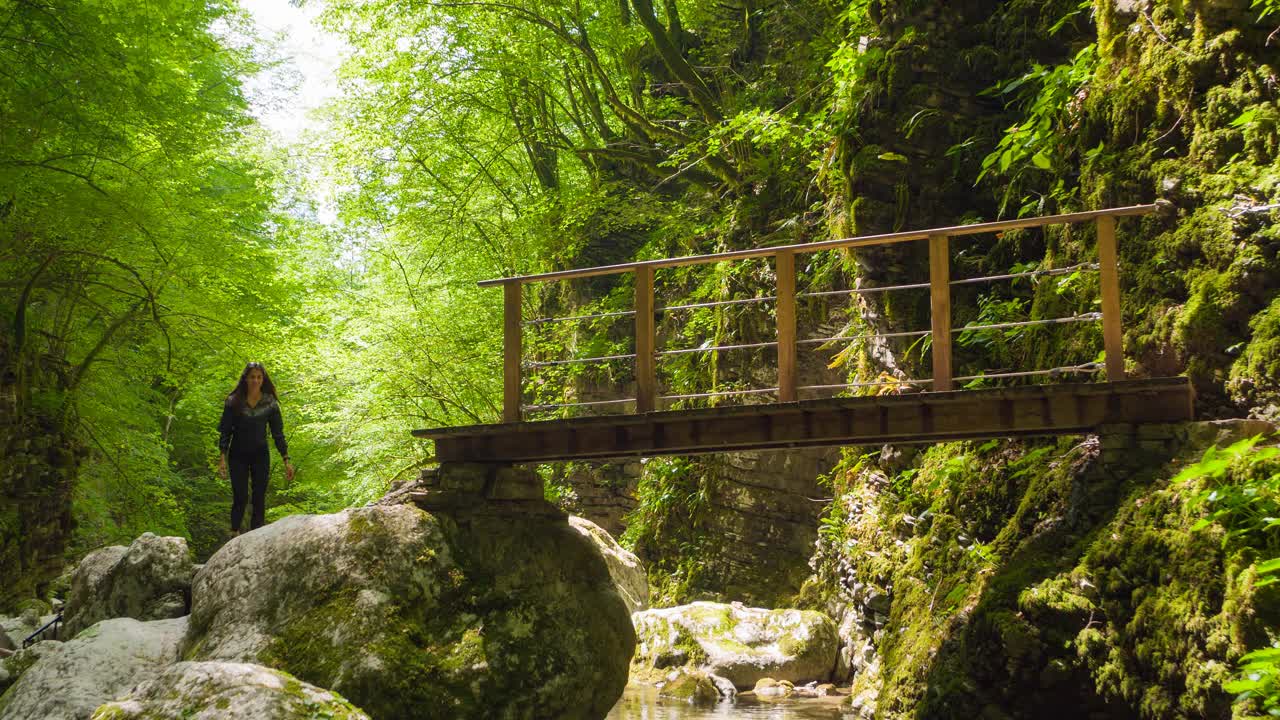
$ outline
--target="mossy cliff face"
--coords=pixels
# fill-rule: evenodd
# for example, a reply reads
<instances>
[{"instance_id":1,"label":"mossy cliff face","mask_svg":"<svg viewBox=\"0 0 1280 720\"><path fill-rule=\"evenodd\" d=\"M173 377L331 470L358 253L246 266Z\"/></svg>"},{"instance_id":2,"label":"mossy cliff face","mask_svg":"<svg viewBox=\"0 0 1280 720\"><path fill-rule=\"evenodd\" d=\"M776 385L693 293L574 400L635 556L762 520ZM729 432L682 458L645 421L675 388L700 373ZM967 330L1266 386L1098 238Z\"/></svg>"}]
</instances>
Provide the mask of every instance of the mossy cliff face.
<instances>
[{"instance_id":1,"label":"mossy cliff face","mask_svg":"<svg viewBox=\"0 0 1280 720\"><path fill-rule=\"evenodd\" d=\"M1198 487L1169 482L1181 464L1212 442L1225 442L1257 428L1205 424L1030 444L1010 441L934 446L886 472L872 457L853 458L836 480L837 500L825 524L817 580L809 589L809 601L860 620L844 634L870 638L875 658L852 682L863 717L998 718L1231 718L1231 697L1221 689L1242 653L1261 644L1280 618L1280 598L1273 587L1260 589L1249 566L1258 558L1255 547L1224 543L1220 528L1192 529L1204 512L1191 501Z\"/></svg>"},{"instance_id":2,"label":"mossy cliff face","mask_svg":"<svg viewBox=\"0 0 1280 720\"><path fill-rule=\"evenodd\" d=\"M1109 1L1097 3L1100 66L1083 99L1079 141L1107 148L1081 175L1082 198L1098 206L1166 197L1178 207L1174 216L1124 224L1120 235L1126 317L1132 324L1125 336L1139 370L1157 375L1186 371L1196 383L1200 405L1211 411L1276 417L1280 380L1273 358L1276 340L1275 299L1280 287L1280 239L1273 205L1280 199L1280 76L1280 53L1267 36L1275 27L1274 18L1262 22L1248 2L1153 2L1141 13L1120 13Z\"/></svg>"},{"instance_id":3,"label":"mossy cliff face","mask_svg":"<svg viewBox=\"0 0 1280 720\"><path fill-rule=\"evenodd\" d=\"M375 718L602 717L623 690L634 638L625 605L614 590L603 560L588 540L568 526L562 515L469 517L465 522L429 514L409 505L389 505L350 510L331 516L293 516L237 538L212 557L197 576L193 590L192 626L186 642L186 658L249 661L284 670L307 682L339 692Z\"/></svg>"},{"instance_id":4,"label":"mossy cliff face","mask_svg":"<svg viewBox=\"0 0 1280 720\"><path fill-rule=\"evenodd\" d=\"M1280 416L1280 378L1274 358L1278 332L1276 299L1280 286L1280 239L1276 224L1280 194L1280 54L1272 37L1276 15L1262 20L1249 0L1062 3L974 2L947 4L885 0L862 15L851 6L850 50L837 53L833 163L825 168L830 226L839 235L875 233L1008 217L1171 201L1162 215L1123 219L1118 226L1126 355L1131 373L1149 376L1188 374L1196 385L1200 410L1208 417ZM1004 274L1019 263L1060 267L1096 259L1093 228L1083 225L953 241L953 276ZM1100 336L1089 328L1034 329L1013 352L957 347L957 368L963 376L992 368L1043 369L1094 360L1101 349ZM859 280L877 285L919 281L918 268L927 267L923 242L855 252ZM928 327L928 294L891 293L867 299L863 320L895 331ZM859 351L870 374L900 368L910 377L928 377L928 362L907 356L908 343L891 341L891 358L870 348ZM1065 305L1053 283L1040 283L1028 308L1032 318L1066 315L1097 308ZM980 293L1003 301L1011 296L1001 288L955 289L955 324L974 320ZM1017 133L1044 122L1034 137Z\"/></svg>"}]
</instances>

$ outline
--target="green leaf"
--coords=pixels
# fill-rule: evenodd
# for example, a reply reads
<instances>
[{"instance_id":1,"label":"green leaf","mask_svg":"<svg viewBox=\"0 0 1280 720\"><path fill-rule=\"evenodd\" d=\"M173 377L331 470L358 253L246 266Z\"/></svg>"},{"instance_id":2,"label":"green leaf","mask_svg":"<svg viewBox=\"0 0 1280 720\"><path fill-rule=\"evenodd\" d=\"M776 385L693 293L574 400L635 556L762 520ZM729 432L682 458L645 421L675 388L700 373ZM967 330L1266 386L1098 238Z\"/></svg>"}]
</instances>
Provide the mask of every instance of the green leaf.
<instances>
[{"instance_id":1,"label":"green leaf","mask_svg":"<svg viewBox=\"0 0 1280 720\"><path fill-rule=\"evenodd\" d=\"M1258 108L1254 107L1242 112L1241 114L1231 121L1230 126L1238 128L1253 124L1258 113Z\"/></svg>"},{"instance_id":2,"label":"green leaf","mask_svg":"<svg viewBox=\"0 0 1280 720\"><path fill-rule=\"evenodd\" d=\"M1259 574L1266 574L1280 572L1280 556L1260 563L1256 566Z\"/></svg>"}]
</instances>

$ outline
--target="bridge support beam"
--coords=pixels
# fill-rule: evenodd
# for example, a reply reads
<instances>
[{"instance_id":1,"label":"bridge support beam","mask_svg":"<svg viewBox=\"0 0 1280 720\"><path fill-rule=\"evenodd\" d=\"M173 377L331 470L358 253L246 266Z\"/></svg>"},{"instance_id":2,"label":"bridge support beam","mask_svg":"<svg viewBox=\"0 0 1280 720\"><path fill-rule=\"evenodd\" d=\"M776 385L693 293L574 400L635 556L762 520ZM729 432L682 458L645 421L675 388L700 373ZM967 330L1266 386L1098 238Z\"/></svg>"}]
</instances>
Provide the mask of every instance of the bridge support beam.
<instances>
[{"instance_id":1,"label":"bridge support beam","mask_svg":"<svg viewBox=\"0 0 1280 720\"><path fill-rule=\"evenodd\" d=\"M930 235L929 241L931 304L931 340L933 367L933 379L932 390L936 392L950 391L953 387L951 325L950 276L949 241L947 235Z\"/></svg>"},{"instance_id":2,"label":"bridge support beam","mask_svg":"<svg viewBox=\"0 0 1280 720\"><path fill-rule=\"evenodd\" d=\"M1118 273L1118 260L1115 217L1103 216L1096 220L1100 279L1100 288L1106 372L1107 380L1113 382L1123 380L1125 376L1123 351L1120 296Z\"/></svg>"},{"instance_id":3,"label":"bridge support beam","mask_svg":"<svg viewBox=\"0 0 1280 720\"><path fill-rule=\"evenodd\" d=\"M1104 424L1137 424L1183 422L1193 419L1193 391L1186 377L1106 383L1064 384L907 395L835 398L763 405L736 406L523 423L518 425L487 425L414 431L414 435L435 440L437 459L447 461L530 462L803 447L895 443L926 443L965 439L1087 433Z\"/></svg>"},{"instance_id":4,"label":"bridge support beam","mask_svg":"<svg viewBox=\"0 0 1280 720\"><path fill-rule=\"evenodd\" d=\"M796 281L794 252L789 251L779 251L775 257L776 265L776 318L778 390L778 401L783 402L794 402L797 398L795 285Z\"/></svg>"},{"instance_id":5,"label":"bridge support beam","mask_svg":"<svg viewBox=\"0 0 1280 720\"><path fill-rule=\"evenodd\" d=\"M532 468L503 463L469 462L443 462L423 471L417 484L408 490L408 499L425 510L450 514L476 513L563 516L562 512L544 498L544 481ZM384 501L395 500L393 491Z\"/></svg>"},{"instance_id":6,"label":"bridge support beam","mask_svg":"<svg viewBox=\"0 0 1280 720\"><path fill-rule=\"evenodd\" d=\"M635 269L635 345L636 413L645 413L655 411L657 388L655 362L656 340L654 306L654 269L650 266L642 266Z\"/></svg>"},{"instance_id":7,"label":"bridge support beam","mask_svg":"<svg viewBox=\"0 0 1280 720\"><path fill-rule=\"evenodd\" d=\"M522 366L522 283L517 280L504 284L504 361L503 368L504 390L503 418L504 422L520 422L522 415Z\"/></svg>"}]
</instances>

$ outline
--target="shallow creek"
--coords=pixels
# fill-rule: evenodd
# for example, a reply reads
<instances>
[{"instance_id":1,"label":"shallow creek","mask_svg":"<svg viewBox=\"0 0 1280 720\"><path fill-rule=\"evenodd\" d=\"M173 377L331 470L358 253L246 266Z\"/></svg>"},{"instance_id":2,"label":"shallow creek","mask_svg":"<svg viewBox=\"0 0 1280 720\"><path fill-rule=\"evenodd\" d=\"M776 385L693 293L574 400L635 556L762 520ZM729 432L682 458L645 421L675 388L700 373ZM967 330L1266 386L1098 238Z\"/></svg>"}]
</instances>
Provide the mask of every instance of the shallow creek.
<instances>
[{"instance_id":1,"label":"shallow creek","mask_svg":"<svg viewBox=\"0 0 1280 720\"><path fill-rule=\"evenodd\" d=\"M768 702L757 701L750 697L738 697L734 701L705 706L696 706L685 702L659 697L655 688L635 685L628 685L622 697L607 716L607 720L718 720L722 719L783 720L838 720L843 715L835 705L839 698L776 701Z\"/></svg>"}]
</instances>

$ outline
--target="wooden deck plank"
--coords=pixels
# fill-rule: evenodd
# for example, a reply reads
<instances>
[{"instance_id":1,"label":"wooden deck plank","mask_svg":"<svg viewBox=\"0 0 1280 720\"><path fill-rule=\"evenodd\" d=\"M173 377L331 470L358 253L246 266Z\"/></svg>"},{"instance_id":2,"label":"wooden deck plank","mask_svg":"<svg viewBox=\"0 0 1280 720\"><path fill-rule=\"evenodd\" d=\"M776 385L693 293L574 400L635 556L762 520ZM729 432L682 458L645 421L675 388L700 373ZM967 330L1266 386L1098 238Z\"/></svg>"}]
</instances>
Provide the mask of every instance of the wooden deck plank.
<instances>
[{"instance_id":1,"label":"wooden deck plank","mask_svg":"<svg viewBox=\"0 0 1280 720\"><path fill-rule=\"evenodd\" d=\"M824 446L937 442L965 439L1084 433L1103 425L1183 422L1192 420L1194 394L1188 379L1179 377L1100 383L1077 383L891 396L836 398L795 402L577 418L562 420L466 426L413 431L415 437L435 440L438 461L533 462Z\"/></svg>"}]
</instances>

